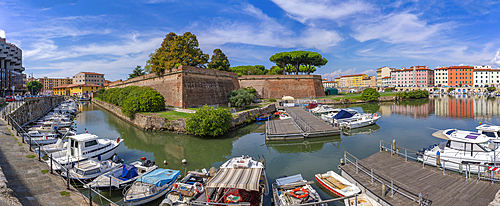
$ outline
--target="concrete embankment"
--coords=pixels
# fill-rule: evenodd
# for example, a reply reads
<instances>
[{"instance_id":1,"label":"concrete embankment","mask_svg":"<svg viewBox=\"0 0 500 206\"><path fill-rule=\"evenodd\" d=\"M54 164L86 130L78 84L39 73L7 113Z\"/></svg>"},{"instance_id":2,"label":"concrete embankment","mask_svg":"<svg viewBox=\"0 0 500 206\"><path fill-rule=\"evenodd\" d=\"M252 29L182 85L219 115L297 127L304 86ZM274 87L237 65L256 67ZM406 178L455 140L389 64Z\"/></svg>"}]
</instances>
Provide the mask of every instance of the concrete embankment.
<instances>
[{"instance_id":1,"label":"concrete embankment","mask_svg":"<svg viewBox=\"0 0 500 206\"><path fill-rule=\"evenodd\" d=\"M134 118L130 118L125 115L121 112L121 107L96 99L92 99L92 102L98 105L121 118L145 130L164 131L173 131L182 133L186 133L185 128L185 119L171 120L167 120L166 118L157 116L148 116L140 113L136 113ZM276 110L275 104L271 104L263 107L256 108L246 111L238 112L233 114L232 127L233 127L254 121L256 117L264 114L268 114Z\"/></svg>"},{"instance_id":2,"label":"concrete embankment","mask_svg":"<svg viewBox=\"0 0 500 206\"><path fill-rule=\"evenodd\" d=\"M45 162L39 161L35 152L30 152L27 144L22 144L22 138L13 134L6 122L0 119L0 158L0 166L3 174L0 174L0 205L85 205L89 205L88 199L80 193L71 185L70 190L66 189L66 181L54 172L54 174L50 174L50 168ZM65 195L66 192L69 196Z\"/></svg>"}]
</instances>

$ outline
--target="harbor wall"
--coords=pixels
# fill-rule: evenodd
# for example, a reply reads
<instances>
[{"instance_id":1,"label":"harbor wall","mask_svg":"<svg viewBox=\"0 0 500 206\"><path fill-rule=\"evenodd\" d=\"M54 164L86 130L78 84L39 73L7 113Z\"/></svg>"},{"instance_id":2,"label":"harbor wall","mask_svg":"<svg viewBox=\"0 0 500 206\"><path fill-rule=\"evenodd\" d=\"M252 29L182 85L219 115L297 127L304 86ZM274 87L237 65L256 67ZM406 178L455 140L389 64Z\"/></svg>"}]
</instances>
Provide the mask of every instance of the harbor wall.
<instances>
[{"instance_id":1,"label":"harbor wall","mask_svg":"<svg viewBox=\"0 0 500 206\"><path fill-rule=\"evenodd\" d=\"M251 123L251 122L255 121L256 117L259 116L272 113L276 111L276 105L274 104L270 104L263 107L255 108L247 111L243 111L235 113L232 114L232 123L231 127L233 127L247 123Z\"/></svg>"},{"instance_id":2,"label":"harbor wall","mask_svg":"<svg viewBox=\"0 0 500 206\"><path fill-rule=\"evenodd\" d=\"M256 89L257 93L260 98L269 99L271 98L280 99L284 96L291 96L295 98L311 98L325 97L324 89L322 84L322 80L320 75L245 75L238 78L239 84L241 88L250 87L250 86Z\"/></svg>"},{"instance_id":3,"label":"harbor wall","mask_svg":"<svg viewBox=\"0 0 500 206\"><path fill-rule=\"evenodd\" d=\"M166 106L185 107L199 107L205 105L219 105L228 103L227 94L232 91L239 88L238 79L236 73L186 66L181 66L165 71L163 74L153 73L141 76L124 81L118 81L110 83L109 88L120 88L134 85L137 86L146 86L154 89L164 96Z\"/></svg>"},{"instance_id":4,"label":"harbor wall","mask_svg":"<svg viewBox=\"0 0 500 206\"><path fill-rule=\"evenodd\" d=\"M26 98L24 100L24 104L12 112L10 115L11 118L6 121L15 120L19 126L36 119L63 101L64 101L64 97L60 96L56 96L52 97L48 97Z\"/></svg>"}]
</instances>

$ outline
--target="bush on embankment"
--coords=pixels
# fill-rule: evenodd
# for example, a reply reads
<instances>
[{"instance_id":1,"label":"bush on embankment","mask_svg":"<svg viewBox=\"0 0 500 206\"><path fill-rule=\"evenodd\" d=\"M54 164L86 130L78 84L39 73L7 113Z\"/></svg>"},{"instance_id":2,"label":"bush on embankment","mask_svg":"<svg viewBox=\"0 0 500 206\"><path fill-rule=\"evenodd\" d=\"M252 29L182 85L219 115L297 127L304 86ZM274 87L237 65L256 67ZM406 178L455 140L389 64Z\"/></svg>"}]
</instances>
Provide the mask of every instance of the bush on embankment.
<instances>
[{"instance_id":1,"label":"bush on embankment","mask_svg":"<svg viewBox=\"0 0 500 206\"><path fill-rule=\"evenodd\" d=\"M131 118L135 115L136 112L156 112L161 111L165 109L165 103L164 98L159 92L149 87L130 86L122 88L113 88L105 90L101 95L100 99L106 102L122 107L122 113Z\"/></svg>"},{"instance_id":2,"label":"bush on embankment","mask_svg":"<svg viewBox=\"0 0 500 206\"><path fill-rule=\"evenodd\" d=\"M415 90L417 91L403 92L397 93L397 97L401 99L410 99L427 98L429 96L429 92L425 90Z\"/></svg>"},{"instance_id":3,"label":"bush on embankment","mask_svg":"<svg viewBox=\"0 0 500 206\"><path fill-rule=\"evenodd\" d=\"M221 108L214 109L213 107L205 106L196 111L197 112L190 116L186 119L186 125L185 130L193 134L200 136L211 136L213 137L221 135L227 132L231 125L232 119L232 115L227 109Z\"/></svg>"},{"instance_id":4,"label":"bush on embankment","mask_svg":"<svg viewBox=\"0 0 500 206\"><path fill-rule=\"evenodd\" d=\"M380 96L380 94L376 89L372 88L368 88L364 90L363 91L361 96L361 100L366 101L377 101Z\"/></svg>"}]
</instances>

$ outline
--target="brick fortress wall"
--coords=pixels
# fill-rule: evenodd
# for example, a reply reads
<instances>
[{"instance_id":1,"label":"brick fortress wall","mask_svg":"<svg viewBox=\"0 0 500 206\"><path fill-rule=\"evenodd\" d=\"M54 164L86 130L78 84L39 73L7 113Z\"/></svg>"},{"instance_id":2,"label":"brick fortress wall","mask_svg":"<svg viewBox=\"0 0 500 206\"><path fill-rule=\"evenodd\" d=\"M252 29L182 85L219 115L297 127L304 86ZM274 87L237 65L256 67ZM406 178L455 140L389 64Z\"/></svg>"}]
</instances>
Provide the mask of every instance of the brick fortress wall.
<instances>
[{"instance_id":1,"label":"brick fortress wall","mask_svg":"<svg viewBox=\"0 0 500 206\"><path fill-rule=\"evenodd\" d=\"M285 95L286 96L291 96L295 98L323 97L325 96L324 89L322 84L320 75L245 75L238 78L239 83L241 88L252 86L256 89L259 97L267 99L272 98L281 98Z\"/></svg>"},{"instance_id":2,"label":"brick fortress wall","mask_svg":"<svg viewBox=\"0 0 500 206\"><path fill-rule=\"evenodd\" d=\"M227 104L227 99L226 95L231 91L239 88L237 74L229 72L186 66L181 66L164 71L164 74L159 76L155 73L144 75L124 81L113 82L109 86L109 88L118 88L135 85L136 86L147 86L152 88L161 93L164 97L167 106L183 107L185 102L187 107L195 107L204 105Z\"/></svg>"}]
</instances>

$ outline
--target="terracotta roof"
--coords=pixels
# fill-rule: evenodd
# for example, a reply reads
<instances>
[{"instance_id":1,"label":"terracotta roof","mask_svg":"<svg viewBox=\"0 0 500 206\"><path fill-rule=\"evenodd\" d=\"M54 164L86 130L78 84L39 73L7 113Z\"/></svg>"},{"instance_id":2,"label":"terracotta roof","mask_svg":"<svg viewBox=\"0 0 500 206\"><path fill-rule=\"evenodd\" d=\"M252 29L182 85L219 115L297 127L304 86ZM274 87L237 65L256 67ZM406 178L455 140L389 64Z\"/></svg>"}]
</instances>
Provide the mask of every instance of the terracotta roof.
<instances>
[{"instance_id":1,"label":"terracotta roof","mask_svg":"<svg viewBox=\"0 0 500 206\"><path fill-rule=\"evenodd\" d=\"M112 81L106 80L103 81L109 83Z\"/></svg>"},{"instance_id":2,"label":"terracotta roof","mask_svg":"<svg viewBox=\"0 0 500 206\"><path fill-rule=\"evenodd\" d=\"M99 75L105 75L103 74L92 72L79 72L82 73L86 74Z\"/></svg>"},{"instance_id":3,"label":"terracotta roof","mask_svg":"<svg viewBox=\"0 0 500 206\"><path fill-rule=\"evenodd\" d=\"M459 68L468 69L474 69L474 67L472 66L451 66L448 68L452 69L453 68L458 69L456 68L461 69Z\"/></svg>"},{"instance_id":4,"label":"terracotta roof","mask_svg":"<svg viewBox=\"0 0 500 206\"><path fill-rule=\"evenodd\" d=\"M325 81L327 82L322 82L325 83L336 83L336 81Z\"/></svg>"},{"instance_id":5,"label":"terracotta roof","mask_svg":"<svg viewBox=\"0 0 500 206\"><path fill-rule=\"evenodd\" d=\"M71 84L61 85L53 88L65 88L80 87L88 86L93 87L102 87L99 85L92 84L88 83L90 84Z\"/></svg>"},{"instance_id":6,"label":"terracotta roof","mask_svg":"<svg viewBox=\"0 0 500 206\"><path fill-rule=\"evenodd\" d=\"M340 77L349 77L360 76L367 75L365 74L357 74L353 75L345 75Z\"/></svg>"},{"instance_id":7,"label":"terracotta roof","mask_svg":"<svg viewBox=\"0 0 500 206\"><path fill-rule=\"evenodd\" d=\"M381 79L387 79L392 77L384 77Z\"/></svg>"}]
</instances>

